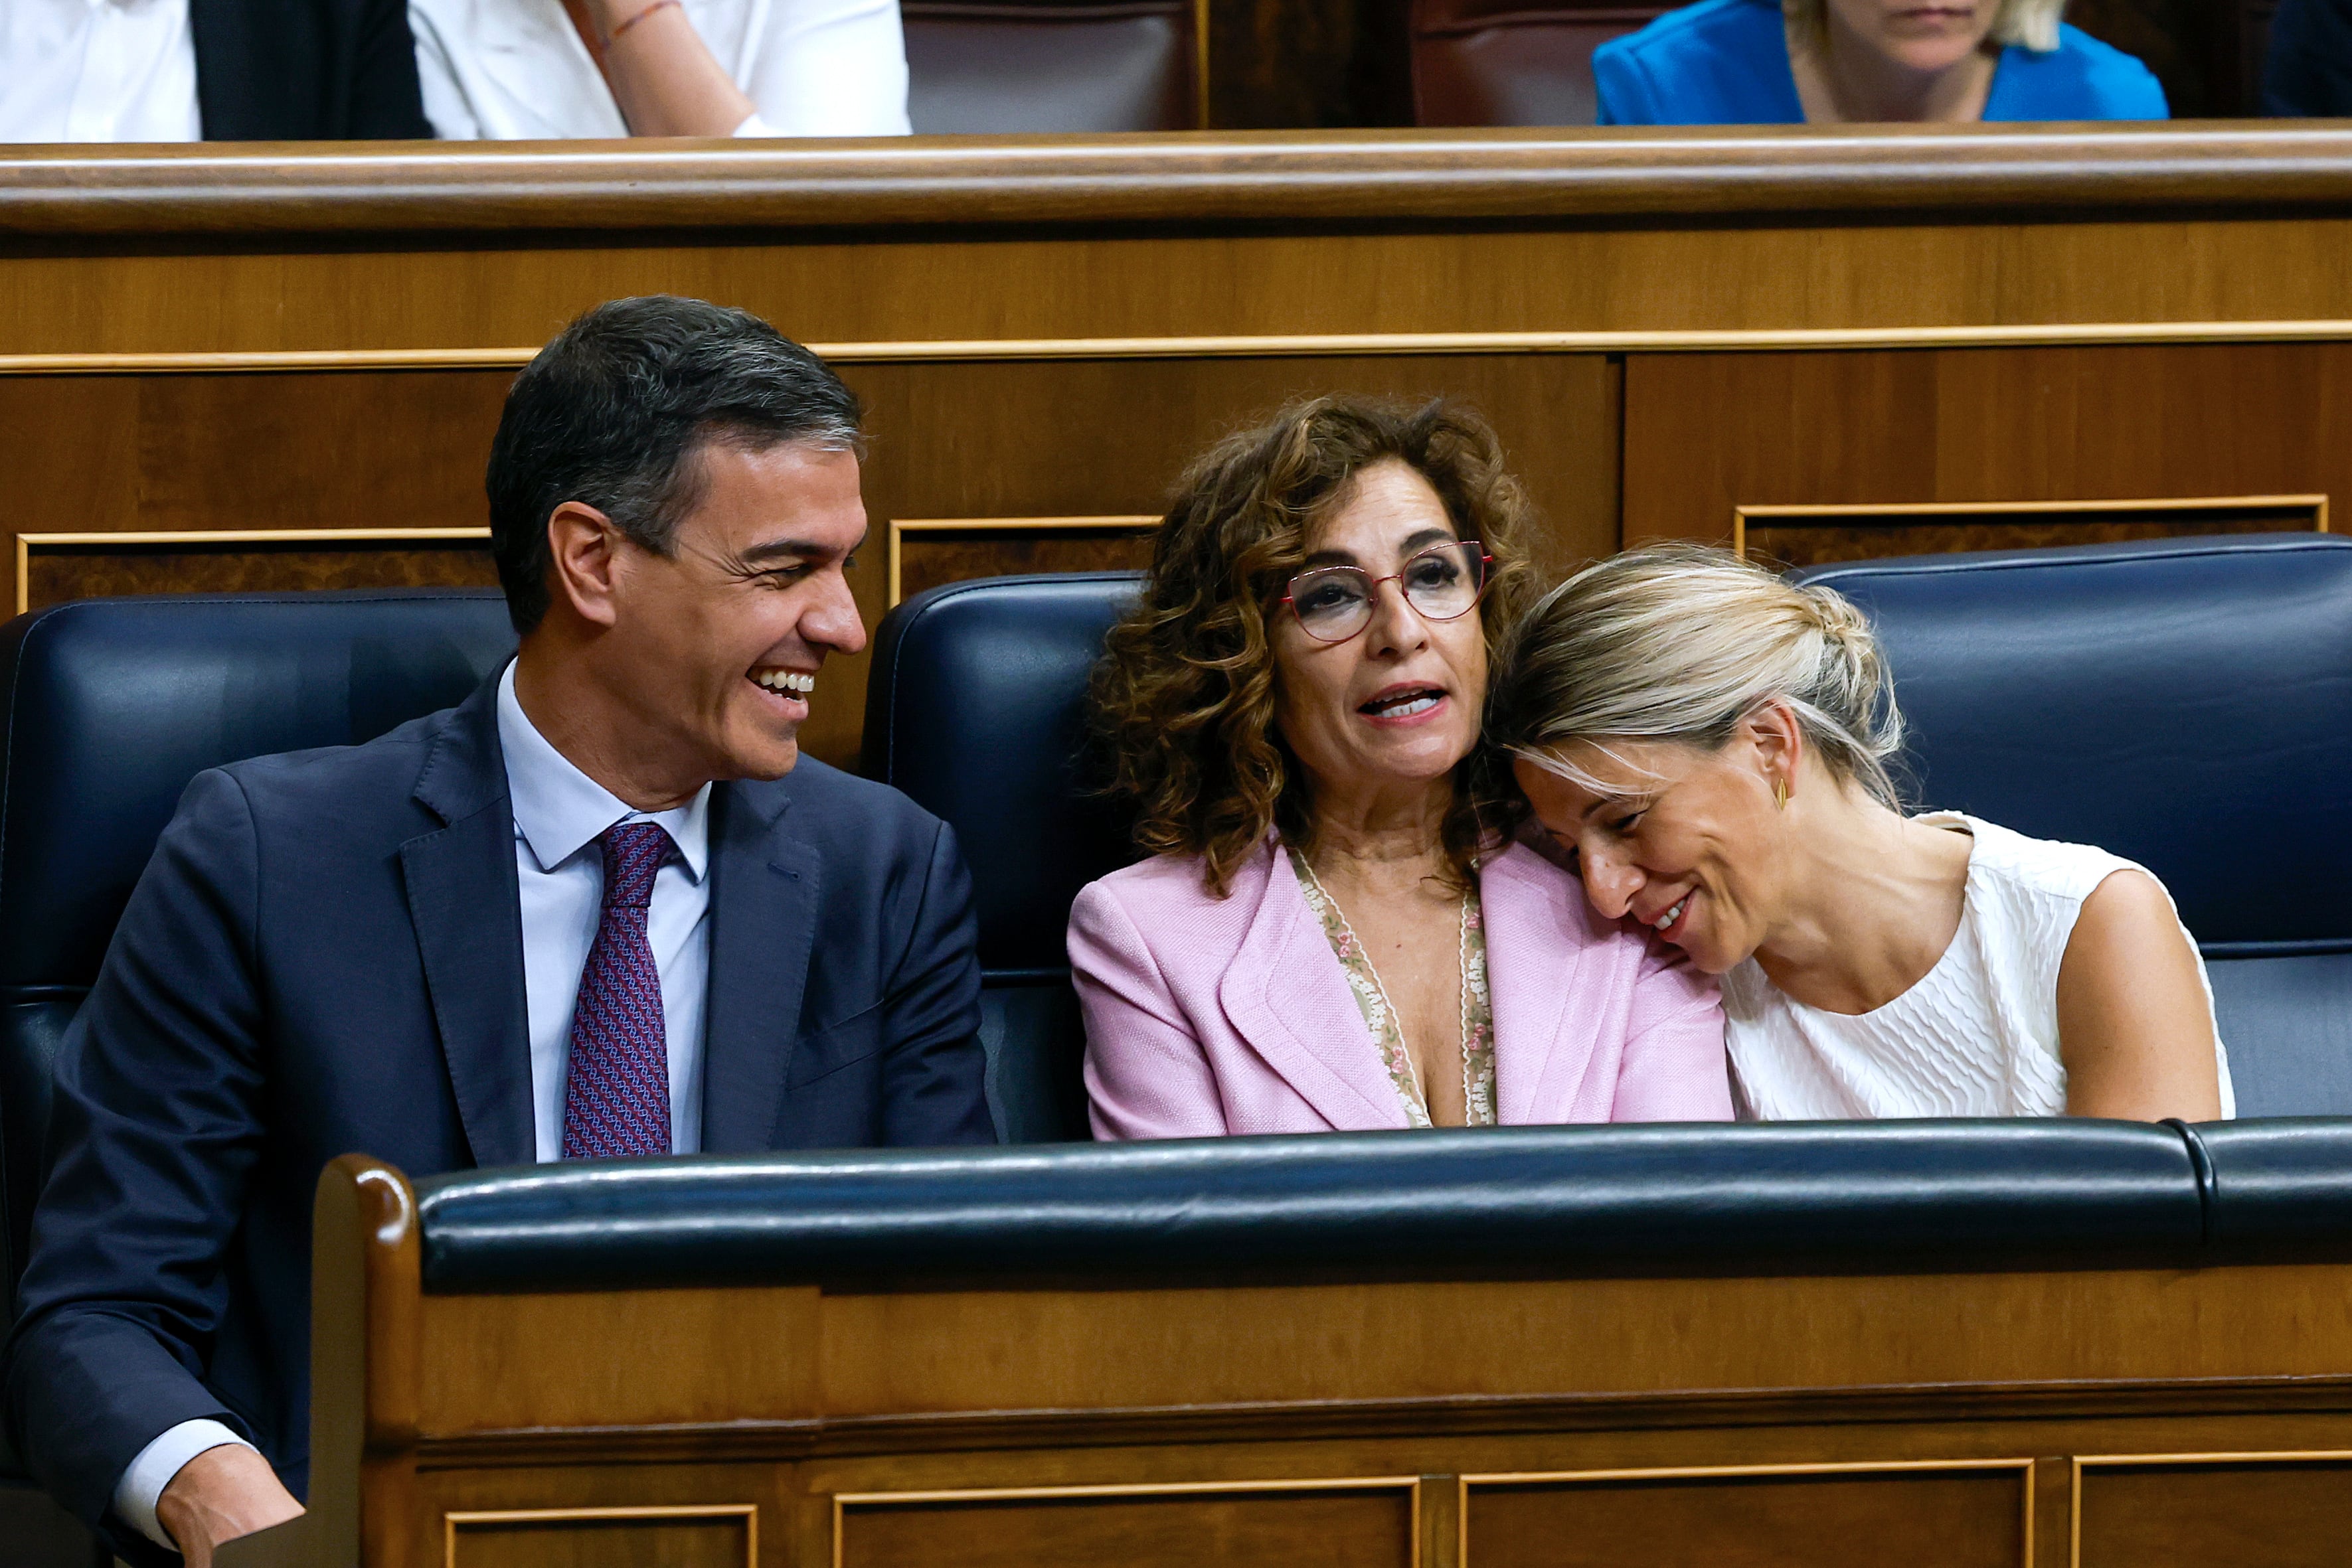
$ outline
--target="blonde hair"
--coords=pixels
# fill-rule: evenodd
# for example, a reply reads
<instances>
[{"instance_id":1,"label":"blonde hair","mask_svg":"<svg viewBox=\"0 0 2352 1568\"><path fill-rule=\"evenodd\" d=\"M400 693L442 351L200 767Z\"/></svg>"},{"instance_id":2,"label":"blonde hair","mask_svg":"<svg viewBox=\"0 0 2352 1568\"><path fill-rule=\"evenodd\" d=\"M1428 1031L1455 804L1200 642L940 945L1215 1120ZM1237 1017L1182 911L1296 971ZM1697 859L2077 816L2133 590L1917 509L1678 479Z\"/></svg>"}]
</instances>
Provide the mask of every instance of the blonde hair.
<instances>
[{"instance_id":1,"label":"blonde hair","mask_svg":"<svg viewBox=\"0 0 2352 1568\"><path fill-rule=\"evenodd\" d=\"M2015 45L2038 53L2050 53L2060 46L2059 26L2065 0L2001 0L1988 37L2000 45ZM1801 37L1819 42L1827 36L1827 0L1782 0L1783 16L1790 26Z\"/></svg>"},{"instance_id":2,"label":"blonde hair","mask_svg":"<svg viewBox=\"0 0 2352 1568\"><path fill-rule=\"evenodd\" d=\"M1833 589L1796 585L1722 549L1671 542L1637 549L1590 566L1542 598L1504 642L1490 697L1486 743L1600 793L1610 792L1563 757L1567 747L1629 740L1671 741L1714 752L1729 742L1745 718L1770 701L1786 703L1809 743L1835 777L1899 811L1903 801L1886 764L1901 747L1904 727L1888 670L1866 617Z\"/></svg>"}]
</instances>

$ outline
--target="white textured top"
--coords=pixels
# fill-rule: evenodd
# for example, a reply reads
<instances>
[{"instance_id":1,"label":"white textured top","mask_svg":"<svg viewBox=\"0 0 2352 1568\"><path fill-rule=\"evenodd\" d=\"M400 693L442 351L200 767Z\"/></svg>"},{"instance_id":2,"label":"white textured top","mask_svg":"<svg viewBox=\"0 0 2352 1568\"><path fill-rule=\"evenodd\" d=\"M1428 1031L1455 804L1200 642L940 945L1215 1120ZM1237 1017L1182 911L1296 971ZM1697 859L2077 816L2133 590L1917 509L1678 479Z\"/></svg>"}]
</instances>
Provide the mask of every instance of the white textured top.
<instances>
[{"instance_id":1,"label":"white textured top","mask_svg":"<svg viewBox=\"0 0 2352 1568\"><path fill-rule=\"evenodd\" d=\"M1773 985L1752 957L1721 977L1737 1106L1740 1119L1763 1121L1953 1116L2030 1116L2063 1114L2067 1082L2057 1024L2057 980L2066 946L2084 899L2114 871L2143 868L2095 847L2037 840L1959 813L1937 811L1916 820L1974 835L1959 927L1931 971L1906 992L1868 1014L1839 1015L1796 1002ZM2221 1115L2236 1113L2228 1060L2215 1031ZM2212 991L2198 959L2210 1018Z\"/></svg>"}]
</instances>

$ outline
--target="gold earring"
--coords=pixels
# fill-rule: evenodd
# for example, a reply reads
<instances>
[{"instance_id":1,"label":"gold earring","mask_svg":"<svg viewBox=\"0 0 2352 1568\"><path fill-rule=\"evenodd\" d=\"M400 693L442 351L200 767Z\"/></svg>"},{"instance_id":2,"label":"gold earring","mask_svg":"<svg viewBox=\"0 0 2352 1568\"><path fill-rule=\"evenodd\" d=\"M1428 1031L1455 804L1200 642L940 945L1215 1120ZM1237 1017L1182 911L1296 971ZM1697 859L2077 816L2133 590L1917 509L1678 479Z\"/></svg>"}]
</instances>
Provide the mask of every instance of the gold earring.
<instances>
[{"instance_id":1,"label":"gold earring","mask_svg":"<svg viewBox=\"0 0 2352 1568\"><path fill-rule=\"evenodd\" d=\"M1788 798L1787 786L1785 778L1776 777L1774 782L1774 795L1776 810L1784 810Z\"/></svg>"}]
</instances>

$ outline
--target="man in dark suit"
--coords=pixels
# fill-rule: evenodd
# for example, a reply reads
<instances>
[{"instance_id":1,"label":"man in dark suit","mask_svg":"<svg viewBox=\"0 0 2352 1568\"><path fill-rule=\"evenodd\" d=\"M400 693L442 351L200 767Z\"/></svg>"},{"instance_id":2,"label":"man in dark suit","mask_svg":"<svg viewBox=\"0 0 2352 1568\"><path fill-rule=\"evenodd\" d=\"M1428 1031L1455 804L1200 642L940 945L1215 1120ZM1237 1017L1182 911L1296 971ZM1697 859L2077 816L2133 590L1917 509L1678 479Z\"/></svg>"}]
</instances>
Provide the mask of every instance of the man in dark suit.
<instances>
[{"instance_id":1,"label":"man in dark suit","mask_svg":"<svg viewBox=\"0 0 2352 1568\"><path fill-rule=\"evenodd\" d=\"M61 1056L46 1182L5 1373L8 1427L33 1472L132 1560L208 1562L213 1544L291 1516L306 1484L310 1206L321 1166L346 1151L379 1155L415 1174L557 1158L988 1141L970 883L950 831L893 790L798 757L797 739L827 653L856 653L866 639L844 574L864 538L856 399L820 361L744 313L657 298L608 304L576 320L521 373L509 397L488 469L494 549L521 645L516 660L466 702L362 746L260 758L199 775L159 842Z\"/></svg>"}]
</instances>

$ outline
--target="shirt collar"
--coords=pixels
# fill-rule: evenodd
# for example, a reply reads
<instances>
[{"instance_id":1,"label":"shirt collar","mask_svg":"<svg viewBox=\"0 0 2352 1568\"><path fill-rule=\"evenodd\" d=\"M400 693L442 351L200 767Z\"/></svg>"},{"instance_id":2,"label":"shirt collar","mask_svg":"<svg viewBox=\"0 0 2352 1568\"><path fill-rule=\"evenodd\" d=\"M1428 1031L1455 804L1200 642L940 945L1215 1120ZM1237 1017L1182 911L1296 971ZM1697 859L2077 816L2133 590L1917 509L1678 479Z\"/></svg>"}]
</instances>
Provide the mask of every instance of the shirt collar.
<instances>
[{"instance_id":1,"label":"shirt collar","mask_svg":"<svg viewBox=\"0 0 2352 1568\"><path fill-rule=\"evenodd\" d=\"M690 878L699 883L707 869L709 786L707 782L686 804L659 813L635 810L590 778L547 741L522 709L515 691L515 663L510 661L500 677L497 697L497 719L517 838L526 844L542 872L551 872L618 822L652 821L667 830Z\"/></svg>"}]
</instances>

